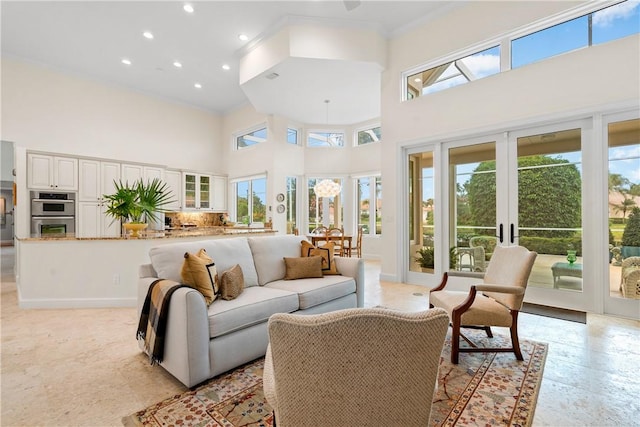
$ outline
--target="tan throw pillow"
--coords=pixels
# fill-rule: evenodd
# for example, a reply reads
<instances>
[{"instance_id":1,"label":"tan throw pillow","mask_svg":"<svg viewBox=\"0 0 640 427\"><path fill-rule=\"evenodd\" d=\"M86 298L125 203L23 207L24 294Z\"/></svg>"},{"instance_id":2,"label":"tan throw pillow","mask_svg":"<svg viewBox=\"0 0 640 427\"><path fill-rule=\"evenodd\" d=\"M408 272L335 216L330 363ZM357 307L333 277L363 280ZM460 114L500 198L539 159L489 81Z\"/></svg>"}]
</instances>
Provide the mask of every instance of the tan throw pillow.
<instances>
[{"instance_id":1,"label":"tan throw pillow","mask_svg":"<svg viewBox=\"0 0 640 427\"><path fill-rule=\"evenodd\" d=\"M289 280L305 278L314 278L323 277L322 266L322 257L318 256L310 256L312 257L291 258L283 257L286 269L284 280Z\"/></svg>"},{"instance_id":2,"label":"tan throw pillow","mask_svg":"<svg viewBox=\"0 0 640 427\"><path fill-rule=\"evenodd\" d=\"M220 295L222 299L229 300L235 299L238 296L243 292L244 284L244 277L240 265L236 264L234 267L222 273L220 282Z\"/></svg>"},{"instance_id":3,"label":"tan throw pillow","mask_svg":"<svg viewBox=\"0 0 640 427\"><path fill-rule=\"evenodd\" d=\"M219 283L217 274L217 270L213 261L208 255L204 249L200 249L197 254L191 254L185 251L184 260L181 272L181 277L183 283L196 289L201 292L205 299L206 304L209 305L216 299L219 289Z\"/></svg>"},{"instance_id":4,"label":"tan throw pillow","mask_svg":"<svg viewBox=\"0 0 640 427\"><path fill-rule=\"evenodd\" d=\"M316 247L304 239L301 243L301 256L304 257L318 256L322 257L322 271L324 275L335 275L339 274L334 258L334 244L330 242L320 247Z\"/></svg>"}]
</instances>

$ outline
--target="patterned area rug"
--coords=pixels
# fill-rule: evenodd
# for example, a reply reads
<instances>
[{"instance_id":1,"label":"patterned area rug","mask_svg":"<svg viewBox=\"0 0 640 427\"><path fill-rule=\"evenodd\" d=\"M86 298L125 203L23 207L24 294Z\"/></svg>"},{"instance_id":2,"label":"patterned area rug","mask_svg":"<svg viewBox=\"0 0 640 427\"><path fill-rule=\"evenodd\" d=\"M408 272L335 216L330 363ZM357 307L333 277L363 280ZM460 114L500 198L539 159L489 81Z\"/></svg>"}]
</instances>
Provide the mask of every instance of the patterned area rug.
<instances>
[{"instance_id":1,"label":"patterned area rug","mask_svg":"<svg viewBox=\"0 0 640 427\"><path fill-rule=\"evenodd\" d=\"M522 340L521 345L524 361L517 361L512 353L461 353L459 365L450 364L450 340L448 335L442 354L439 371L438 389L433 401L431 426L479 425L531 426L547 352L547 344ZM156 426L212 426L235 427L244 426L269 427L273 426L271 409L264 397L262 388L263 358L217 377L194 389L167 399L148 408L123 418L125 427ZM467 331L466 335L479 345L486 345L488 339L480 331ZM494 335L491 345L508 344L508 337Z\"/></svg>"}]
</instances>

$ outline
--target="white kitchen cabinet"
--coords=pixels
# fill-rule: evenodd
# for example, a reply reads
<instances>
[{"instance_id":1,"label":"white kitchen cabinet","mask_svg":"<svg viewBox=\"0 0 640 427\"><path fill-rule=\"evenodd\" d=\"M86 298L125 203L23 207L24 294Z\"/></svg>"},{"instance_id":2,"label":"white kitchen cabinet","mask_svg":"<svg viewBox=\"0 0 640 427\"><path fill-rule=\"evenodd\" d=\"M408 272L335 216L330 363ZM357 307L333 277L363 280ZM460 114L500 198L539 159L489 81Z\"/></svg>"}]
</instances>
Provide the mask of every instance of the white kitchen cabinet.
<instances>
[{"instance_id":1,"label":"white kitchen cabinet","mask_svg":"<svg viewBox=\"0 0 640 427\"><path fill-rule=\"evenodd\" d=\"M119 220L115 220L105 214L106 207L103 202L78 202L78 217L76 235L78 237L119 237L121 234L121 225Z\"/></svg>"},{"instance_id":2,"label":"white kitchen cabinet","mask_svg":"<svg viewBox=\"0 0 640 427\"><path fill-rule=\"evenodd\" d=\"M135 182L142 178L144 174L144 167L141 165L126 164L122 164L121 168L121 172L122 182L131 185Z\"/></svg>"},{"instance_id":3,"label":"white kitchen cabinet","mask_svg":"<svg viewBox=\"0 0 640 427\"><path fill-rule=\"evenodd\" d=\"M223 176L213 176L212 195L212 210L215 212L227 212L227 190L228 186L227 182L227 178Z\"/></svg>"},{"instance_id":4,"label":"white kitchen cabinet","mask_svg":"<svg viewBox=\"0 0 640 427\"><path fill-rule=\"evenodd\" d=\"M120 237L120 221L116 221L105 215L106 205L104 199L104 194L112 194L116 191L114 181L120 182L121 167L120 163L112 162L104 162L86 159L79 159L79 173L80 177L78 199L78 218L76 236L81 237Z\"/></svg>"},{"instance_id":5,"label":"white kitchen cabinet","mask_svg":"<svg viewBox=\"0 0 640 427\"><path fill-rule=\"evenodd\" d=\"M121 167L120 163L110 162L103 162L95 160L79 159L79 171L80 175L78 201L102 201L105 194L113 194L115 191L114 181L119 183L121 175Z\"/></svg>"},{"instance_id":6,"label":"white kitchen cabinet","mask_svg":"<svg viewBox=\"0 0 640 427\"><path fill-rule=\"evenodd\" d=\"M185 210L203 210L212 211L212 175L186 172L183 175L184 190L183 195L183 206Z\"/></svg>"},{"instance_id":7,"label":"white kitchen cabinet","mask_svg":"<svg viewBox=\"0 0 640 427\"><path fill-rule=\"evenodd\" d=\"M175 170L165 170L165 181L168 187L171 192L171 198L173 202L166 205L165 209L169 211L178 211L182 209L182 172Z\"/></svg>"},{"instance_id":8,"label":"white kitchen cabinet","mask_svg":"<svg viewBox=\"0 0 640 427\"><path fill-rule=\"evenodd\" d=\"M28 187L32 189L51 189L63 191L78 191L78 159L74 158L55 156L43 154L28 153Z\"/></svg>"},{"instance_id":9,"label":"white kitchen cabinet","mask_svg":"<svg viewBox=\"0 0 640 427\"><path fill-rule=\"evenodd\" d=\"M150 166L131 164L122 164L122 181L132 184L142 178L146 181L150 181L156 178L163 180L164 178L164 168L159 166Z\"/></svg>"}]
</instances>

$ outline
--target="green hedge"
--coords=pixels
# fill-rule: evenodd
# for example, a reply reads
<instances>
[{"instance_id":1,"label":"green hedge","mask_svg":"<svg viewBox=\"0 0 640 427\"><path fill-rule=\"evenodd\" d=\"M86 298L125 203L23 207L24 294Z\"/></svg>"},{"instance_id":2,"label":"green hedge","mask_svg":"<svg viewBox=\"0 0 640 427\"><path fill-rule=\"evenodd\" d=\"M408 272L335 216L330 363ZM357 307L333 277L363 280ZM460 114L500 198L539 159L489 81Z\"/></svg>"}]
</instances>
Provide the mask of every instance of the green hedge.
<instances>
[{"instance_id":1,"label":"green hedge","mask_svg":"<svg viewBox=\"0 0 640 427\"><path fill-rule=\"evenodd\" d=\"M562 255L567 255L567 250L573 249L577 251L577 256L582 256L581 250L582 246L582 241L580 237L565 237L555 238L533 237L519 237L519 244L530 250L537 252L539 254Z\"/></svg>"}]
</instances>

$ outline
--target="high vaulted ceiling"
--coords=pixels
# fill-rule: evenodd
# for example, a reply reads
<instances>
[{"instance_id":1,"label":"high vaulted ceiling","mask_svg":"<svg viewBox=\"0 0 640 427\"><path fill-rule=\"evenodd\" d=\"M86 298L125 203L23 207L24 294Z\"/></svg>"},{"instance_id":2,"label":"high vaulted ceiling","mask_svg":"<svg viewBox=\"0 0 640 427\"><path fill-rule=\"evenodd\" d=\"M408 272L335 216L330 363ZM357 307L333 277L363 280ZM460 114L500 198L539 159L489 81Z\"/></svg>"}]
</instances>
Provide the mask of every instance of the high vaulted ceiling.
<instances>
[{"instance_id":1,"label":"high vaulted ceiling","mask_svg":"<svg viewBox=\"0 0 640 427\"><path fill-rule=\"evenodd\" d=\"M1 44L3 57L25 60L80 77L125 87L153 96L223 114L245 104L248 100L239 85L238 66L240 59L262 40L272 34L290 18L310 18L348 27L373 28L386 38L447 7L449 2L431 1L205 1L191 2L195 11L188 13L182 9L186 2L162 1L6 1L0 2L1 24ZM348 94L349 82L340 82L344 87L336 88L336 79L315 80L304 86L320 99L326 99L338 89ZM326 119L325 106L309 105L309 111L318 112L305 118L308 122L323 123ZM153 40L142 37L145 30L153 33ZM238 34L246 34L249 40L241 41ZM121 62L124 57L132 63L128 66ZM292 82L291 90L299 90L295 86L298 80ZM353 108L358 108L358 100L352 100ZM179 68L173 65L176 60L183 65ZM348 121L348 112L341 118ZM221 69L227 63L229 70ZM197 82L202 88L193 87Z\"/></svg>"}]
</instances>

